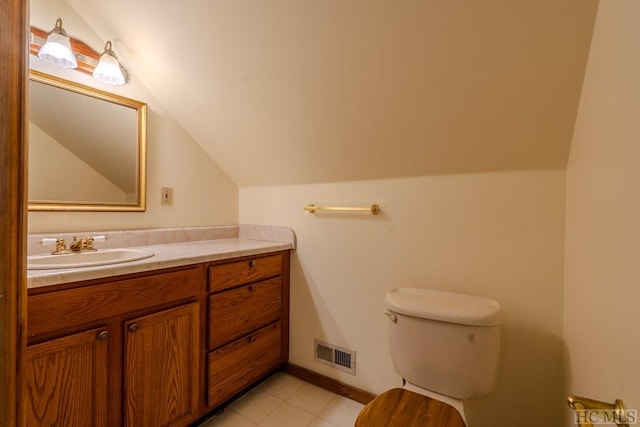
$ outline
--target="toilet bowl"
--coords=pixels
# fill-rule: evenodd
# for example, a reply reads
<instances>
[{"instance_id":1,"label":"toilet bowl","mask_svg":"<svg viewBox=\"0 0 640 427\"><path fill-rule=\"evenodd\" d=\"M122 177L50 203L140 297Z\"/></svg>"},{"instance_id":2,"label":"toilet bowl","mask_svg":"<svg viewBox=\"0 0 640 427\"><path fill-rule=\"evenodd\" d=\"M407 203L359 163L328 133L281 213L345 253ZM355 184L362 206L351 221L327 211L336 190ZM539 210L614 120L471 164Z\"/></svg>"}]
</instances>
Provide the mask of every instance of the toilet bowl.
<instances>
[{"instance_id":1,"label":"toilet bowl","mask_svg":"<svg viewBox=\"0 0 640 427\"><path fill-rule=\"evenodd\" d=\"M389 335L391 355L395 370L402 378L412 406L398 397L396 391L393 396L398 399L397 404L412 412L418 407L439 412L448 408L455 409L464 425L468 425L464 411L464 400L485 398L495 385L499 368L502 314L500 305L495 300L468 295L418 288L394 288L386 294L385 313L389 319ZM356 424L367 427L376 425L376 418L381 419L397 409L390 405L390 397L386 391L364 408ZM441 427L458 426L459 420L451 418L450 424L433 424ZM405 419L404 424L387 423L386 427L411 425ZM415 414L418 418L425 414Z\"/></svg>"}]
</instances>

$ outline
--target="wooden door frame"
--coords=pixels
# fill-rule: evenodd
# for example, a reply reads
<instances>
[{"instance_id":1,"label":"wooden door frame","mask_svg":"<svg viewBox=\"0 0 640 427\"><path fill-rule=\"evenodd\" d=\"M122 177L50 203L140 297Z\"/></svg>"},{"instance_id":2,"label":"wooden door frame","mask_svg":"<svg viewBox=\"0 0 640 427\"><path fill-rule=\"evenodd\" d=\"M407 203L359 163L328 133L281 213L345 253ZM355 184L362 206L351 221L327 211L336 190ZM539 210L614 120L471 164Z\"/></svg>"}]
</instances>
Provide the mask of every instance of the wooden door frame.
<instances>
[{"instance_id":1,"label":"wooden door frame","mask_svg":"<svg viewBox=\"0 0 640 427\"><path fill-rule=\"evenodd\" d=\"M0 7L0 89L0 425L21 427L25 425L23 405L24 379L22 372L24 364L26 337L26 242L27 220L26 183L27 147L26 90L28 67L28 0L2 0Z\"/></svg>"}]
</instances>

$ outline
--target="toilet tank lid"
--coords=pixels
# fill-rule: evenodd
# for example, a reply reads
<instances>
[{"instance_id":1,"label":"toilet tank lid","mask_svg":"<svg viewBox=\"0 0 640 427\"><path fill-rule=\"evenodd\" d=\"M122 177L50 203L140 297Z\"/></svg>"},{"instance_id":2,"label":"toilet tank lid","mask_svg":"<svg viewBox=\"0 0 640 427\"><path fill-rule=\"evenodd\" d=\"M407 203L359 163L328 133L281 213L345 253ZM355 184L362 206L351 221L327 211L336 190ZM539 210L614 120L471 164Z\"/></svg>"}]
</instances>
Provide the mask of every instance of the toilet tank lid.
<instances>
[{"instance_id":1,"label":"toilet tank lid","mask_svg":"<svg viewBox=\"0 0 640 427\"><path fill-rule=\"evenodd\" d=\"M499 303L491 299L468 295L427 289L400 287L388 291L386 298L386 307L391 311L400 314L427 319L452 323L477 326L494 326L501 325L502 321L501 307Z\"/></svg>"}]
</instances>

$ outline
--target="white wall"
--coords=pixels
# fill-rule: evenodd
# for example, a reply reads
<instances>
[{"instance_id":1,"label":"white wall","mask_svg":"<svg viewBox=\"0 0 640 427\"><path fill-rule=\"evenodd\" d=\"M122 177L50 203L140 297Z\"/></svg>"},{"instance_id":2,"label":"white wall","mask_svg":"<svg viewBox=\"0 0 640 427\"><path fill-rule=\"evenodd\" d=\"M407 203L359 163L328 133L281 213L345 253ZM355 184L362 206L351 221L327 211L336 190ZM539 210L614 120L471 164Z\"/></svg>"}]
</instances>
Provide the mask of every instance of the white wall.
<instances>
[{"instance_id":1,"label":"white wall","mask_svg":"<svg viewBox=\"0 0 640 427\"><path fill-rule=\"evenodd\" d=\"M567 391L607 402L622 398L630 408L640 409L640 336L637 329L640 324L640 265L638 261L640 252L640 165L640 2L633 0L600 1L600 3L567 172L567 199L565 321Z\"/></svg>"},{"instance_id":2,"label":"white wall","mask_svg":"<svg viewBox=\"0 0 640 427\"><path fill-rule=\"evenodd\" d=\"M131 80L127 85L119 87L102 84L89 76L73 70L67 70L47 64L32 56L30 66L41 71L148 103L147 164L147 211L143 213L108 213L30 212L28 219L28 233L41 233L103 229L123 229L232 224L237 223L238 210L237 199L237 187L219 167L202 149L184 129L159 103L137 78L135 69L129 69ZM106 41L99 38L87 23L63 0L31 0L31 24L47 31L54 26L56 18L61 17L68 34L85 42L100 52ZM174 203L170 206L160 206L161 187L174 187Z\"/></svg>"},{"instance_id":3,"label":"white wall","mask_svg":"<svg viewBox=\"0 0 640 427\"><path fill-rule=\"evenodd\" d=\"M240 222L289 226L294 229L298 238L298 248L292 257L291 320L291 362L324 374L365 390L376 393L400 384L400 379L394 372L389 355L386 319L382 314L384 295L393 286L410 286L441 289L494 298L504 307L504 333L502 369L497 388L489 399L468 404L468 416L474 427L559 425L563 408L561 390L564 209L565 175L563 171L535 171L529 172L441 176L389 180L294 186L240 188ZM314 336L357 351L357 377L314 363L312 349ZM367 205L375 202L381 205L382 215L307 213L302 209L307 203L345 205Z\"/></svg>"},{"instance_id":4,"label":"white wall","mask_svg":"<svg viewBox=\"0 0 640 427\"><path fill-rule=\"evenodd\" d=\"M33 123L29 121L29 197L33 200L46 201L50 199L59 200L108 201L118 203L127 202L127 194L44 131ZM51 159L55 159L55 164L51 165ZM56 172L51 173L52 169Z\"/></svg>"}]
</instances>

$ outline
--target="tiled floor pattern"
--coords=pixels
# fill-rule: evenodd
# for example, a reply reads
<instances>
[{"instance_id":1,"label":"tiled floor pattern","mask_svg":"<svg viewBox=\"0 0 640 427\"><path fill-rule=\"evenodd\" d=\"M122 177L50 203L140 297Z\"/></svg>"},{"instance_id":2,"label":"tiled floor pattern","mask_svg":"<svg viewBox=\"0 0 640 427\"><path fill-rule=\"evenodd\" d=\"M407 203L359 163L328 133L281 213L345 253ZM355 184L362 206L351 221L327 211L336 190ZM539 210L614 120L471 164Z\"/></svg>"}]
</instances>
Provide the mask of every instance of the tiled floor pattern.
<instances>
[{"instance_id":1,"label":"tiled floor pattern","mask_svg":"<svg viewBox=\"0 0 640 427\"><path fill-rule=\"evenodd\" d=\"M221 414L204 422L200 427L353 427L356 417L364 405L316 386L284 373L277 373L232 404Z\"/></svg>"}]
</instances>

